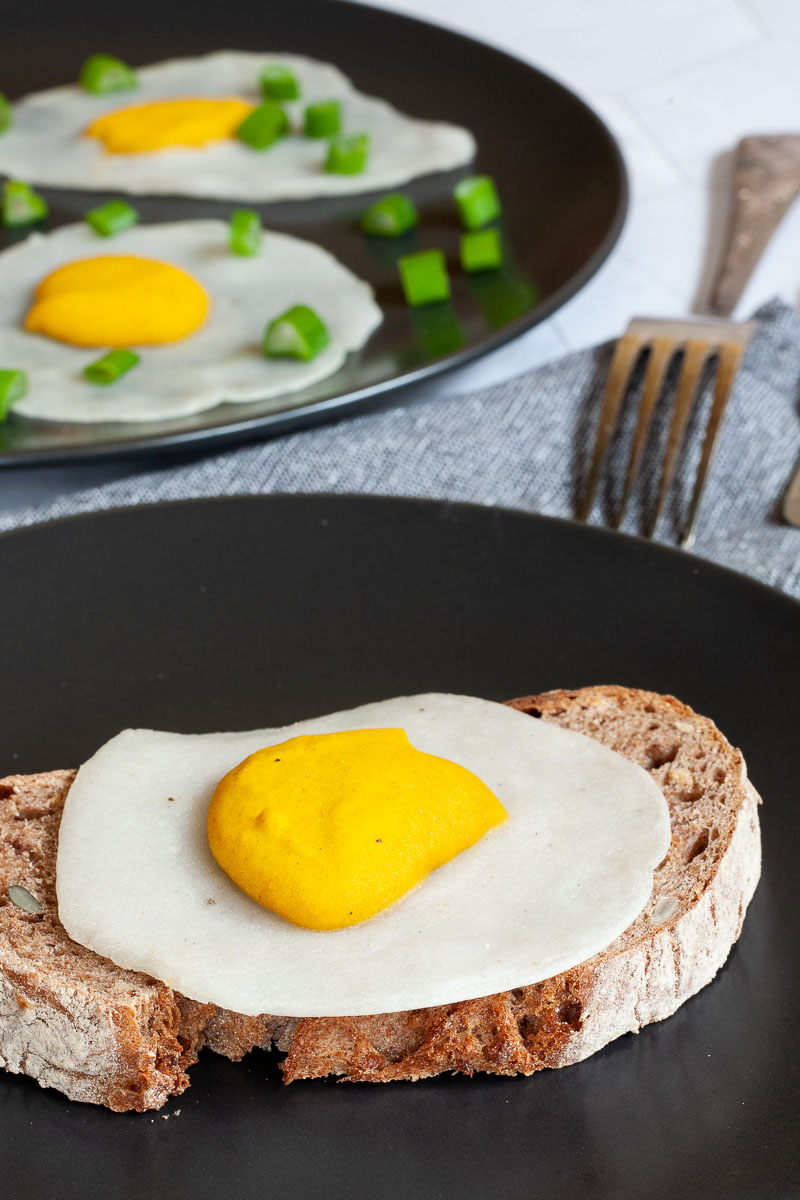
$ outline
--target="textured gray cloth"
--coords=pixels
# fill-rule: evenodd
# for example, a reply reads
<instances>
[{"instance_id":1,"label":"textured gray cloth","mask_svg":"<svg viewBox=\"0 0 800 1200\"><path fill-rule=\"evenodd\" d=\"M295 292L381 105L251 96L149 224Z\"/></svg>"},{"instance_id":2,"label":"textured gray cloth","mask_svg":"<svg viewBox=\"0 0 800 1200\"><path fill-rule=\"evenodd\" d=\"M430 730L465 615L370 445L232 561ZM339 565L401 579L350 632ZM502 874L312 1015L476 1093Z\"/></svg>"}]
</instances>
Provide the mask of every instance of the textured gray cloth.
<instances>
[{"instance_id":1,"label":"textured gray cloth","mask_svg":"<svg viewBox=\"0 0 800 1200\"><path fill-rule=\"evenodd\" d=\"M215 455L190 464L168 465L0 518L0 530L74 513L151 502L237 493L354 492L462 500L572 517L585 471L612 346L577 353L506 383L466 396L429 398ZM775 301L759 311L760 329L750 346L731 399L698 526L695 553L749 573L800 597L800 530L781 525L778 506L800 453L800 315ZM674 494L659 535L665 540L674 536L688 498L701 438L700 419L691 427ZM643 484L624 526L635 533L657 481L667 406L660 406L642 470ZM612 449L612 479L621 479L627 440L620 437ZM608 486L598 498L593 519L599 522L613 507L614 489ZM635 405L629 401L626 414L628 429Z\"/></svg>"}]
</instances>

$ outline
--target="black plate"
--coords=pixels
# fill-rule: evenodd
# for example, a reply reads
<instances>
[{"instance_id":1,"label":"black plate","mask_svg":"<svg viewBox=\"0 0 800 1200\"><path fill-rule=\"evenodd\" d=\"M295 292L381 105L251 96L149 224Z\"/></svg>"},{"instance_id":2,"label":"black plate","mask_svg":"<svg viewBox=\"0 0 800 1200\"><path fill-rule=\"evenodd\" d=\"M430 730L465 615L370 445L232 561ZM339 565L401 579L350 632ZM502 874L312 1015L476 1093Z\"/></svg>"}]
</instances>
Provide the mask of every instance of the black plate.
<instances>
[{"instance_id":1,"label":"black plate","mask_svg":"<svg viewBox=\"0 0 800 1200\"><path fill-rule=\"evenodd\" d=\"M103 46L139 64L231 46L302 52L338 64L364 91L380 95L415 116L456 121L471 128L479 143L478 168L494 175L502 195L509 268L495 275L467 278L458 267L458 231L451 202L452 183L466 171L429 176L408 186L423 215L420 231L398 244L369 242L357 229L357 219L370 196L262 205L265 224L320 242L375 288L386 319L362 352L351 356L341 372L292 399L303 405L272 414L257 404L220 406L200 415L163 422L74 426L12 418L0 428L0 465L64 461L263 436L357 409L390 390L465 363L511 339L548 316L588 281L609 253L621 229L627 202L625 170L615 142L595 114L563 86L522 62L468 38L416 20L336 0L299 0L267 5L241 0L197 5L196 0L140 0L130 9L102 0L81 0L77 6L58 0L31 0L4 10L0 60L1 89L12 96L70 81L87 54ZM442 245L450 262L454 288L453 304L408 312L397 285L396 257L412 248ZM233 205L183 199L135 200L146 222L213 215L227 219ZM98 200L97 194L47 190L55 224L78 220Z\"/></svg>"},{"instance_id":2,"label":"black plate","mask_svg":"<svg viewBox=\"0 0 800 1200\"><path fill-rule=\"evenodd\" d=\"M800 1015L797 765L800 605L754 582L675 551L583 526L509 512L428 502L320 496L228 499L146 508L72 519L0 537L4 703L0 773L73 765L126 724L201 731L282 723L386 696L428 689L461 691L498 699L553 687L612 681L676 694L712 717L744 751L763 798L764 873L739 941L719 978L669 1020L617 1041L579 1066L522 1079L444 1077L416 1084L340 1086L330 1080L281 1087L275 1057L257 1052L237 1066L207 1053L192 1071L193 1087L159 1114L122 1116L76 1104L21 1077L0 1077L0 1191L11 1200L140 1200L141 1196L196 1200L262 1200L266 1198L508 1200L531 1196L580 1200L789 1200L800 1186L797 1031Z\"/></svg>"}]
</instances>

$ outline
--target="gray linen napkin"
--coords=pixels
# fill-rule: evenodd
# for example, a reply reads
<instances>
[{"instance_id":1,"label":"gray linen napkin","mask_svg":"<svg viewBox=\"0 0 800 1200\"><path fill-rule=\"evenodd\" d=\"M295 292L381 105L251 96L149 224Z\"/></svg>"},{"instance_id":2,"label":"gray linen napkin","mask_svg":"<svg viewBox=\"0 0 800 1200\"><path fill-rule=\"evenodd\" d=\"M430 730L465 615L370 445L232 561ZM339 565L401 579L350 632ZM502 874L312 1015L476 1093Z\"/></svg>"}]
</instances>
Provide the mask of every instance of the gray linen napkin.
<instances>
[{"instance_id":1,"label":"gray linen napkin","mask_svg":"<svg viewBox=\"0 0 800 1200\"><path fill-rule=\"evenodd\" d=\"M505 383L465 396L422 398L400 406L215 455L190 464L142 470L121 481L75 493L47 505L32 507L0 517L0 530L75 513L150 502L239 493L320 492L385 494L469 501L571 517L583 479L612 346L583 351ZM760 328L748 351L730 403L698 525L695 553L746 572L800 597L800 531L779 523L778 504L800 453L800 315L776 300L759 310ZM624 528L635 533L656 482L665 425L663 405L643 464L644 498L633 506ZM678 493L664 521L661 538L673 537L693 479L700 438L697 426L690 431L689 449L680 466ZM613 478L619 481L628 440L620 438L612 449ZM613 488L597 499L595 521L613 506ZM635 407L631 402L626 415L628 426Z\"/></svg>"}]
</instances>

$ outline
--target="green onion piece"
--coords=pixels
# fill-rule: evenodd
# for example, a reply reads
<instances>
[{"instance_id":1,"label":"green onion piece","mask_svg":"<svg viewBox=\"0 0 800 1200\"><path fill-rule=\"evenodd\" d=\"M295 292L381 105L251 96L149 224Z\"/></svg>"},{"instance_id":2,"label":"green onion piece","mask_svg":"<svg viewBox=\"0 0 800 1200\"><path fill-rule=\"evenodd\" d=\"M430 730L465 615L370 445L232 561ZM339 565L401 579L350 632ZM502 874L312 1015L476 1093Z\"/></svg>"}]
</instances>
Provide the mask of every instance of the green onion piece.
<instances>
[{"instance_id":1,"label":"green onion piece","mask_svg":"<svg viewBox=\"0 0 800 1200\"><path fill-rule=\"evenodd\" d=\"M464 271L469 273L495 269L502 265L503 255L501 240L497 229L491 228L468 232L463 234L460 240L460 259Z\"/></svg>"},{"instance_id":2,"label":"green onion piece","mask_svg":"<svg viewBox=\"0 0 800 1200\"><path fill-rule=\"evenodd\" d=\"M286 134L289 128L288 118L284 110L274 101L266 101L248 113L236 131L236 137L254 149L264 150Z\"/></svg>"},{"instance_id":3,"label":"green onion piece","mask_svg":"<svg viewBox=\"0 0 800 1200\"><path fill-rule=\"evenodd\" d=\"M401 257L398 261L402 287L407 303L413 307L449 299L451 294L449 278L444 253L439 249L430 249Z\"/></svg>"},{"instance_id":4,"label":"green onion piece","mask_svg":"<svg viewBox=\"0 0 800 1200\"><path fill-rule=\"evenodd\" d=\"M368 134L358 134L354 135L339 135L331 140L325 165L326 171L333 173L351 175L360 173L366 165L369 151L370 138Z\"/></svg>"},{"instance_id":5,"label":"green onion piece","mask_svg":"<svg viewBox=\"0 0 800 1200\"><path fill-rule=\"evenodd\" d=\"M27 393L27 376L24 371L16 369L0 369L0 421L5 420L13 405Z\"/></svg>"},{"instance_id":6,"label":"green onion piece","mask_svg":"<svg viewBox=\"0 0 800 1200\"><path fill-rule=\"evenodd\" d=\"M302 304L292 307L271 321L266 329L262 345L264 354L268 357L289 357L309 362L328 345L331 337L324 322L314 310Z\"/></svg>"},{"instance_id":7,"label":"green onion piece","mask_svg":"<svg viewBox=\"0 0 800 1200\"><path fill-rule=\"evenodd\" d=\"M299 99L301 92L297 77L291 69L281 64L270 64L261 72L260 81L262 93L265 98L277 101L290 101Z\"/></svg>"},{"instance_id":8,"label":"green onion piece","mask_svg":"<svg viewBox=\"0 0 800 1200\"><path fill-rule=\"evenodd\" d=\"M107 237L112 236L136 224L140 218L138 212L124 200L112 200L86 213L85 219L92 229L100 235Z\"/></svg>"},{"instance_id":9,"label":"green onion piece","mask_svg":"<svg viewBox=\"0 0 800 1200\"><path fill-rule=\"evenodd\" d=\"M241 209L235 211L231 217L229 226L230 238L230 248L233 253L244 256L255 256L260 249L262 238L262 226L259 214L250 210Z\"/></svg>"},{"instance_id":10,"label":"green onion piece","mask_svg":"<svg viewBox=\"0 0 800 1200\"><path fill-rule=\"evenodd\" d=\"M0 219L4 228L17 228L30 225L47 217L49 210L47 202L27 184L21 181L9 180L4 184L0 206Z\"/></svg>"},{"instance_id":11,"label":"green onion piece","mask_svg":"<svg viewBox=\"0 0 800 1200\"><path fill-rule=\"evenodd\" d=\"M85 367L83 374L88 381L97 385L106 386L115 382L123 375L140 361L139 355L129 349L117 349L110 351L99 359Z\"/></svg>"},{"instance_id":12,"label":"green onion piece","mask_svg":"<svg viewBox=\"0 0 800 1200\"><path fill-rule=\"evenodd\" d=\"M341 102L336 100L313 103L305 108L304 125L305 136L315 138L324 138L337 134L341 128Z\"/></svg>"},{"instance_id":13,"label":"green onion piece","mask_svg":"<svg viewBox=\"0 0 800 1200\"><path fill-rule=\"evenodd\" d=\"M415 228L418 223L418 213L412 200L402 192L388 195L367 208L361 217L361 227L364 232L370 235L390 238L397 237Z\"/></svg>"},{"instance_id":14,"label":"green onion piece","mask_svg":"<svg viewBox=\"0 0 800 1200\"><path fill-rule=\"evenodd\" d=\"M103 95L136 88L138 84L136 72L122 60L106 54L96 54L85 60L80 73L80 83L85 90L94 94Z\"/></svg>"},{"instance_id":15,"label":"green onion piece","mask_svg":"<svg viewBox=\"0 0 800 1200\"><path fill-rule=\"evenodd\" d=\"M6 96L0 92L0 136L11 127L13 119L12 107Z\"/></svg>"},{"instance_id":16,"label":"green onion piece","mask_svg":"<svg viewBox=\"0 0 800 1200\"><path fill-rule=\"evenodd\" d=\"M454 189L454 198L463 226L469 230L480 228L499 217L502 211L500 202L493 179L487 175L471 176L461 180Z\"/></svg>"}]
</instances>

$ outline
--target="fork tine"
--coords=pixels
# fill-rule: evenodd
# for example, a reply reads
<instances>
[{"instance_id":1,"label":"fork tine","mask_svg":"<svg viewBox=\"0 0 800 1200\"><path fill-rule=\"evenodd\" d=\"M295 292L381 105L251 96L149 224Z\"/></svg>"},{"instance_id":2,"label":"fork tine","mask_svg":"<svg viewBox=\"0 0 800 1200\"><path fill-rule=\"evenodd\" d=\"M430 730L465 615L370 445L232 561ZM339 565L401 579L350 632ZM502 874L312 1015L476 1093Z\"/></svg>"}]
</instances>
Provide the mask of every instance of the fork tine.
<instances>
[{"instance_id":1,"label":"fork tine","mask_svg":"<svg viewBox=\"0 0 800 1200\"><path fill-rule=\"evenodd\" d=\"M688 516L680 540L680 545L687 548L692 544L697 517L722 420L739 364L747 344L726 343L720 347L717 374L713 399Z\"/></svg>"},{"instance_id":2,"label":"fork tine","mask_svg":"<svg viewBox=\"0 0 800 1200\"><path fill-rule=\"evenodd\" d=\"M609 370L597 432L595 445L586 488L578 513L578 519L587 520L591 511L600 477L621 405L631 373L644 343L641 337L627 333L618 340Z\"/></svg>"},{"instance_id":3,"label":"fork tine","mask_svg":"<svg viewBox=\"0 0 800 1200\"><path fill-rule=\"evenodd\" d=\"M650 538L654 537L674 473L678 452L680 448L692 403L701 372L712 348L711 343L691 338L686 345L684 361L678 385L676 400L669 432L656 505L646 535Z\"/></svg>"},{"instance_id":4,"label":"fork tine","mask_svg":"<svg viewBox=\"0 0 800 1200\"><path fill-rule=\"evenodd\" d=\"M677 348L673 339L665 337L657 337L653 339L631 448L622 497L614 523L614 528L620 528L624 519L631 493L637 477L643 452L657 399L660 394L668 365Z\"/></svg>"}]
</instances>

